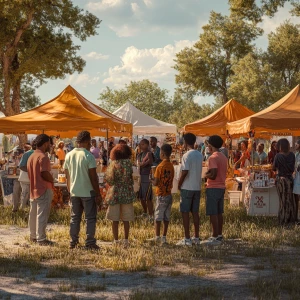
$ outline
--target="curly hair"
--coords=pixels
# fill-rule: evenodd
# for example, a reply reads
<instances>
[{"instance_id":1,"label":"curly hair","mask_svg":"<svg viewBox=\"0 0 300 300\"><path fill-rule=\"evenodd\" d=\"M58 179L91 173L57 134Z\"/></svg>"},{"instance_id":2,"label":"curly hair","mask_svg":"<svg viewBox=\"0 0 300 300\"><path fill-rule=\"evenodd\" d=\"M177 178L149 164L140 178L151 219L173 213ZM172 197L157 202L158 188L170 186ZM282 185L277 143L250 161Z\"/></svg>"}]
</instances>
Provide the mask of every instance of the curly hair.
<instances>
[{"instance_id":1,"label":"curly hair","mask_svg":"<svg viewBox=\"0 0 300 300\"><path fill-rule=\"evenodd\" d=\"M46 144L45 143L50 141L50 137L47 135L45 134L42 134L38 135L35 139L35 143L37 147L40 147L44 145L42 144Z\"/></svg>"},{"instance_id":2,"label":"curly hair","mask_svg":"<svg viewBox=\"0 0 300 300\"><path fill-rule=\"evenodd\" d=\"M110 158L111 160L115 160L130 159L132 155L132 153L130 147L124 144L117 144L112 150L110 154Z\"/></svg>"},{"instance_id":3,"label":"curly hair","mask_svg":"<svg viewBox=\"0 0 300 300\"><path fill-rule=\"evenodd\" d=\"M196 140L196 136L192 133L187 133L185 134L184 134L183 138L187 145L188 144L189 146L193 146L195 144Z\"/></svg>"},{"instance_id":4,"label":"curly hair","mask_svg":"<svg viewBox=\"0 0 300 300\"><path fill-rule=\"evenodd\" d=\"M82 131L78 133L77 138L77 143L83 143L88 141L91 140L90 132L86 131Z\"/></svg>"}]
</instances>

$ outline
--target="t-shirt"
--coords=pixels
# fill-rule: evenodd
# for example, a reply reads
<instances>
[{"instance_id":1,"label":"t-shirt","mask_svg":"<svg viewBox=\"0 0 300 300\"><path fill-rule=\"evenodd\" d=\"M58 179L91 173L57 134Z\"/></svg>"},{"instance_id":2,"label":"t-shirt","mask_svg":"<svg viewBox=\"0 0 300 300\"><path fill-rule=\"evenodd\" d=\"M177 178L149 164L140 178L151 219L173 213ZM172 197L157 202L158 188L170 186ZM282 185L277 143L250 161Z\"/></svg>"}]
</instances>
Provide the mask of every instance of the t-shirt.
<instances>
[{"instance_id":1,"label":"t-shirt","mask_svg":"<svg viewBox=\"0 0 300 300\"><path fill-rule=\"evenodd\" d=\"M156 195L161 196L166 196L171 194L171 192L173 185L174 173L174 169L173 165L170 161L164 160L157 167L155 172L154 177L159 179L159 182L157 187L156 188Z\"/></svg>"},{"instance_id":2,"label":"t-shirt","mask_svg":"<svg viewBox=\"0 0 300 300\"><path fill-rule=\"evenodd\" d=\"M293 171L294 173L295 161L295 155L291 152L290 152L286 155L282 153L278 153L275 157L273 165L278 171L278 176L283 177L292 177Z\"/></svg>"},{"instance_id":3,"label":"t-shirt","mask_svg":"<svg viewBox=\"0 0 300 300\"><path fill-rule=\"evenodd\" d=\"M160 149L158 146L154 149L153 153L154 157L153 166L157 166L161 163L160 154Z\"/></svg>"},{"instance_id":4,"label":"t-shirt","mask_svg":"<svg viewBox=\"0 0 300 300\"><path fill-rule=\"evenodd\" d=\"M196 150L189 150L188 152L183 155L182 160L181 170L187 170L188 172L187 176L186 176L181 188L182 189L193 191L200 191L201 189L201 183L203 155L198 151Z\"/></svg>"},{"instance_id":5,"label":"t-shirt","mask_svg":"<svg viewBox=\"0 0 300 300\"><path fill-rule=\"evenodd\" d=\"M92 146L90 149L90 151L93 155L95 159L99 159L100 157L100 152L101 152L99 148Z\"/></svg>"},{"instance_id":6,"label":"t-shirt","mask_svg":"<svg viewBox=\"0 0 300 300\"><path fill-rule=\"evenodd\" d=\"M30 198L32 199L36 199L40 197L45 193L47 189L52 189L52 183L46 181L42 178L41 173L46 171L51 172L51 167L49 158L45 153L40 150L36 149L31 155L28 160L27 165L28 176L30 181Z\"/></svg>"},{"instance_id":7,"label":"t-shirt","mask_svg":"<svg viewBox=\"0 0 300 300\"><path fill-rule=\"evenodd\" d=\"M26 152L25 152L20 161L19 166L20 167L26 167L27 165L28 160L30 156L34 153L34 150L30 150Z\"/></svg>"},{"instance_id":8,"label":"t-shirt","mask_svg":"<svg viewBox=\"0 0 300 300\"><path fill-rule=\"evenodd\" d=\"M91 197L91 191L94 191L89 175L89 169L96 168L96 161L92 153L87 150L83 148L76 148L69 152L66 156L64 165L64 169L68 170L70 178L70 193L72 197Z\"/></svg>"},{"instance_id":9,"label":"t-shirt","mask_svg":"<svg viewBox=\"0 0 300 300\"><path fill-rule=\"evenodd\" d=\"M64 150L60 148L59 147L56 151L56 154L59 160L64 161L65 159L65 157L66 155Z\"/></svg>"},{"instance_id":10,"label":"t-shirt","mask_svg":"<svg viewBox=\"0 0 300 300\"><path fill-rule=\"evenodd\" d=\"M213 169L217 169L217 176L215 180L209 179L207 179L207 188L216 188L225 189L225 183L227 172L227 161L228 161L226 157L223 153L219 152L215 152L209 157L208 162L208 170Z\"/></svg>"},{"instance_id":11,"label":"t-shirt","mask_svg":"<svg viewBox=\"0 0 300 300\"><path fill-rule=\"evenodd\" d=\"M261 153L258 153L259 159L259 163L262 164L267 162L268 154L267 156L266 152L262 151Z\"/></svg>"}]
</instances>

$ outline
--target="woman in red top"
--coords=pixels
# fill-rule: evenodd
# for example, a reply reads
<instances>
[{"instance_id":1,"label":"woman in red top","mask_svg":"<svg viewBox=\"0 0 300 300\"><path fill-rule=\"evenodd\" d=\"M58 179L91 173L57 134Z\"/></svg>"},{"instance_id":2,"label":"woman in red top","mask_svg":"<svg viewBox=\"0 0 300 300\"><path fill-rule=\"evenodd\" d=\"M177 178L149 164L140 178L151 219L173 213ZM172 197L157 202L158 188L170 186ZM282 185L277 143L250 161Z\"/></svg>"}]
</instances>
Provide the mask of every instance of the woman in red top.
<instances>
[{"instance_id":1,"label":"woman in red top","mask_svg":"<svg viewBox=\"0 0 300 300\"><path fill-rule=\"evenodd\" d=\"M250 161L250 155L247 148L248 148L248 142L246 141L242 141L241 144L241 149L242 153L241 158L234 164L236 165L240 164L240 167L243 168L245 167L245 164L246 160Z\"/></svg>"}]
</instances>

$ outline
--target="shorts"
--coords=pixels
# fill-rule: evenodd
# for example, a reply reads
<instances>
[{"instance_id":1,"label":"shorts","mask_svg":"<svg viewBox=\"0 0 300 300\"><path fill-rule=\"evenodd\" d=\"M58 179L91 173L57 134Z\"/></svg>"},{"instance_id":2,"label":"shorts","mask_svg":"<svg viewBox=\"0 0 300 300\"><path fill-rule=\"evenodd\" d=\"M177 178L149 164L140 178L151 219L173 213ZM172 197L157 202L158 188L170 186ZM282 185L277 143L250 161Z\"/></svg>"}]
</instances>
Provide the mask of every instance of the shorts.
<instances>
[{"instance_id":1,"label":"shorts","mask_svg":"<svg viewBox=\"0 0 300 300\"><path fill-rule=\"evenodd\" d=\"M134 221L134 210L133 203L129 203L131 204L123 204L109 205L106 216L106 218L112 221Z\"/></svg>"},{"instance_id":2,"label":"shorts","mask_svg":"<svg viewBox=\"0 0 300 300\"><path fill-rule=\"evenodd\" d=\"M155 221L165 221L169 222L170 220L171 210L173 199L172 200L172 195L168 195L166 196L157 196L156 206L154 215L155 219Z\"/></svg>"},{"instance_id":3,"label":"shorts","mask_svg":"<svg viewBox=\"0 0 300 300\"><path fill-rule=\"evenodd\" d=\"M152 185L149 178L149 175L141 175L141 179L140 188L138 194L138 199L142 201L152 201L153 197L153 194Z\"/></svg>"},{"instance_id":4,"label":"shorts","mask_svg":"<svg viewBox=\"0 0 300 300\"><path fill-rule=\"evenodd\" d=\"M224 212L224 199L225 189L215 188L209 188L207 189L206 190L206 215L214 215L223 214Z\"/></svg>"},{"instance_id":5,"label":"shorts","mask_svg":"<svg viewBox=\"0 0 300 300\"><path fill-rule=\"evenodd\" d=\"M186 190L182 189L180 192L180 197L181 195L180 202L180 212L185 213L192 212L199 212L200 203L201 191L196 191Z\"/></svg>"}]
</instances>

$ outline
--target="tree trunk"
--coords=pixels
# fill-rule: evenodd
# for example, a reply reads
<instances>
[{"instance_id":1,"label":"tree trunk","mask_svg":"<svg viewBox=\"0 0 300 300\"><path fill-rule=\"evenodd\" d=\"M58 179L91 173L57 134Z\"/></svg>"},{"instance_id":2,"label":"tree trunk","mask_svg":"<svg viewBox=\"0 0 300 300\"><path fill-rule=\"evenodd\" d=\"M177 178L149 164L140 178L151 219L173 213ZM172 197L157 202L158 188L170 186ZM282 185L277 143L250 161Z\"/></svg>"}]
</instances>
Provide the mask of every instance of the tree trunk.
<instances>
[{"instance_id":1,"label":"tree trunk","mask_svg":"<svg viewBox=\"0 0 300 300\"><path fill-rule=\"evenodd\" d=\"M14 114L19 114L20 112L20 97L21 85L21 81L20 79L14 84L13 88L12 101L12 108L14 112Z\"/></svg>"},{"instance_id":2,"label":"tree trunk","mask_svg":"<svg viewBox=\"0 0 300 300\"><path fill-rule=\"evenodd\" d=\"M223 93L222 98L222 103L225 104L228 102L227 90L226 89Z\"/></svg>"}]
</instances>

